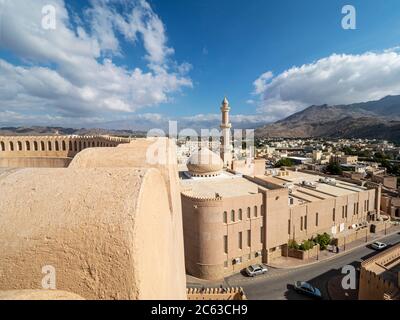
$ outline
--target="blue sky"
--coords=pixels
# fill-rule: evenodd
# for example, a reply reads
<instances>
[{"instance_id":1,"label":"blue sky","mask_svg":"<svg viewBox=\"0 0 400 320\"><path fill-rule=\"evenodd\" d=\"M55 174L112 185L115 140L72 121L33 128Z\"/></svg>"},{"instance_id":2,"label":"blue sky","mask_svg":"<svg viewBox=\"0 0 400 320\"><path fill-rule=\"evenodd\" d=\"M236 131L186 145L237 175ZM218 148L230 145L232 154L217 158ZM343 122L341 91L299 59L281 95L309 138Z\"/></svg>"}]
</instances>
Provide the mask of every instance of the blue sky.
<instances>
[{"instance_id":1,"label":"blue sky","mask_svg":"<svg viewBox=\"0 0 400 320\"><path fill-rule=\"evenodd\" d=\"M400 2L396 0L329 1L309 0L258 1L228 0L209 1L171 0L126 1L122 0L64 1L38 0L28 5L23 0L5 1L0 11L0 125L22 125L39 124L73 126L97 126L142 128L153 126L168 119L177 119L188 125L196 121L205 125L215 124L218 120L219 105L224 95L228 96L232 106L233 121L239 125L249 127L277 120L313 104L340 104L378 99L388 94L400 94L400 57L398 53L400 34ZM51 3L56 9L57 29L41 31L42 7ZM352 4L356 10L356 30L344 30L341 26L342 6Z\"/></svg>"}]
</instances>

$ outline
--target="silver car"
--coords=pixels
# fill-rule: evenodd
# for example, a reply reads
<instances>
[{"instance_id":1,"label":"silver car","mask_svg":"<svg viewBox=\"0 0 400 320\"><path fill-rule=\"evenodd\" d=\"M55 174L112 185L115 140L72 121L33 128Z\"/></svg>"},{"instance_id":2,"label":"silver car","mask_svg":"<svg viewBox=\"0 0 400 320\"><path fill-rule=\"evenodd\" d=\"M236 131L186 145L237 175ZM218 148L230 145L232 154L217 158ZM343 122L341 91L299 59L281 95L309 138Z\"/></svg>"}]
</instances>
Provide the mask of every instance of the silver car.
<instances>
[{"instance_id":1,"label":"silver car","mask_svg":"<svg viewBox=\"0 0 400 320\"><path fill-rule=\"evenodd\" d=\"M253 264L255 265L251 265L245 269L247 275L251 277L253 277L261 274L265 274L268 270L264 265L258 264Z\"/></svg>"},{"instance_id":2,"label":"silver car","mask_svg":"<svg viewBox=\"0 0 400 320\"><path fill-rule=\"evenodd\" d=\"M377 241L371 244L371 248L377 250L382 250L386 248L387 246L387 244Z\"/></svg>"}]
</instances>

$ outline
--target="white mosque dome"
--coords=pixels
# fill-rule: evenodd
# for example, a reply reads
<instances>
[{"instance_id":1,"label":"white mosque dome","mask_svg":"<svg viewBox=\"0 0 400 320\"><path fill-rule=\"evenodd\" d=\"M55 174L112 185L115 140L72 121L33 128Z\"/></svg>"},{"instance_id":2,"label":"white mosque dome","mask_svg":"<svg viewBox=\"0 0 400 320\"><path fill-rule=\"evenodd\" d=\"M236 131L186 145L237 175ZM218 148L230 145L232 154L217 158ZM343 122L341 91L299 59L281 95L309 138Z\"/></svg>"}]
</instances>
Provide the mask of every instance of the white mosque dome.
<instances>
[{"instance_id":1,"label":"white mosque dome","mask_svg":"<svg viewBox=\"0 0 400 320\"><path fill-rule=\"evenodd\" d=\"M187 163L187 167L189 172L192 176L203 177L209 177L216 176L220 174L223 168L223 162L220 156L208 149L203 147L191 155Z\"/></svg>"}]
</instances>

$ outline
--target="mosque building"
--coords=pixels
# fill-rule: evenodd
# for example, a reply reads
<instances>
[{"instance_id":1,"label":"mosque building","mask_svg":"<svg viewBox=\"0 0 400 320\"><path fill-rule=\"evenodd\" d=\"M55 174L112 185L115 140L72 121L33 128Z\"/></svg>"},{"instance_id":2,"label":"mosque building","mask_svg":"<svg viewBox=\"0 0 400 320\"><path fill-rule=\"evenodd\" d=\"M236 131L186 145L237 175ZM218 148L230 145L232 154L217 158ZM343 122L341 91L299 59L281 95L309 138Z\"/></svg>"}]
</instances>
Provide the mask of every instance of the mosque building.
<instances>
[{"instance_id":1,"label":"mosque building","mask_svg":"<svg viewBox=\"0 0 400 320\"><path fill-rule=\"evenodd\" d=\"M354 239L355 232L373 222L378 220L380 203L380 188L377 184L359 185L343 181L332 182L315 175L293 170L282 170L273 175L266 175L265 159L237 159L232 156L231 125L229 121L229 101L224 97L221 108L221 141L220 156L203 145L189 157L186 167L180 169L180 179L186 272L198 278L214 280L233 274L254 263L268 263L277 258L287 255L289 240L295 240L299 243L321 233L327 232L340 243L344 239Z\"/></svg>"}]
</instances>

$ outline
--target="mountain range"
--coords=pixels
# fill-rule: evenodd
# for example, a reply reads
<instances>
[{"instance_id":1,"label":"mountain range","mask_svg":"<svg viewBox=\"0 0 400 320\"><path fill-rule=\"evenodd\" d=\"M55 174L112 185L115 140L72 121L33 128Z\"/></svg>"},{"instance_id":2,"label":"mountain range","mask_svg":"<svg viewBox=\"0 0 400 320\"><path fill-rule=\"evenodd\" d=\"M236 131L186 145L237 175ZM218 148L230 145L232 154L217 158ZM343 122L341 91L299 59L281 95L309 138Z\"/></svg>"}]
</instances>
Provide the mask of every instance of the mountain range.
<instances>
[{"instance_id":1,"label":"mountain range","mask_svg":"<svg viewBox=\"0 0 400 320\"><path fill-rule=\"evenodd\" d=\"M353 138L386 139L391 141L400 142L400 96L387 96L379 100L345 105L339 105L331 106L327 105L311 106L284 119L278 121L274 123L265 125L256 129L255 135L258 137L270 137L303 138L310 137Z\"/></svg>"}]
</instances>

